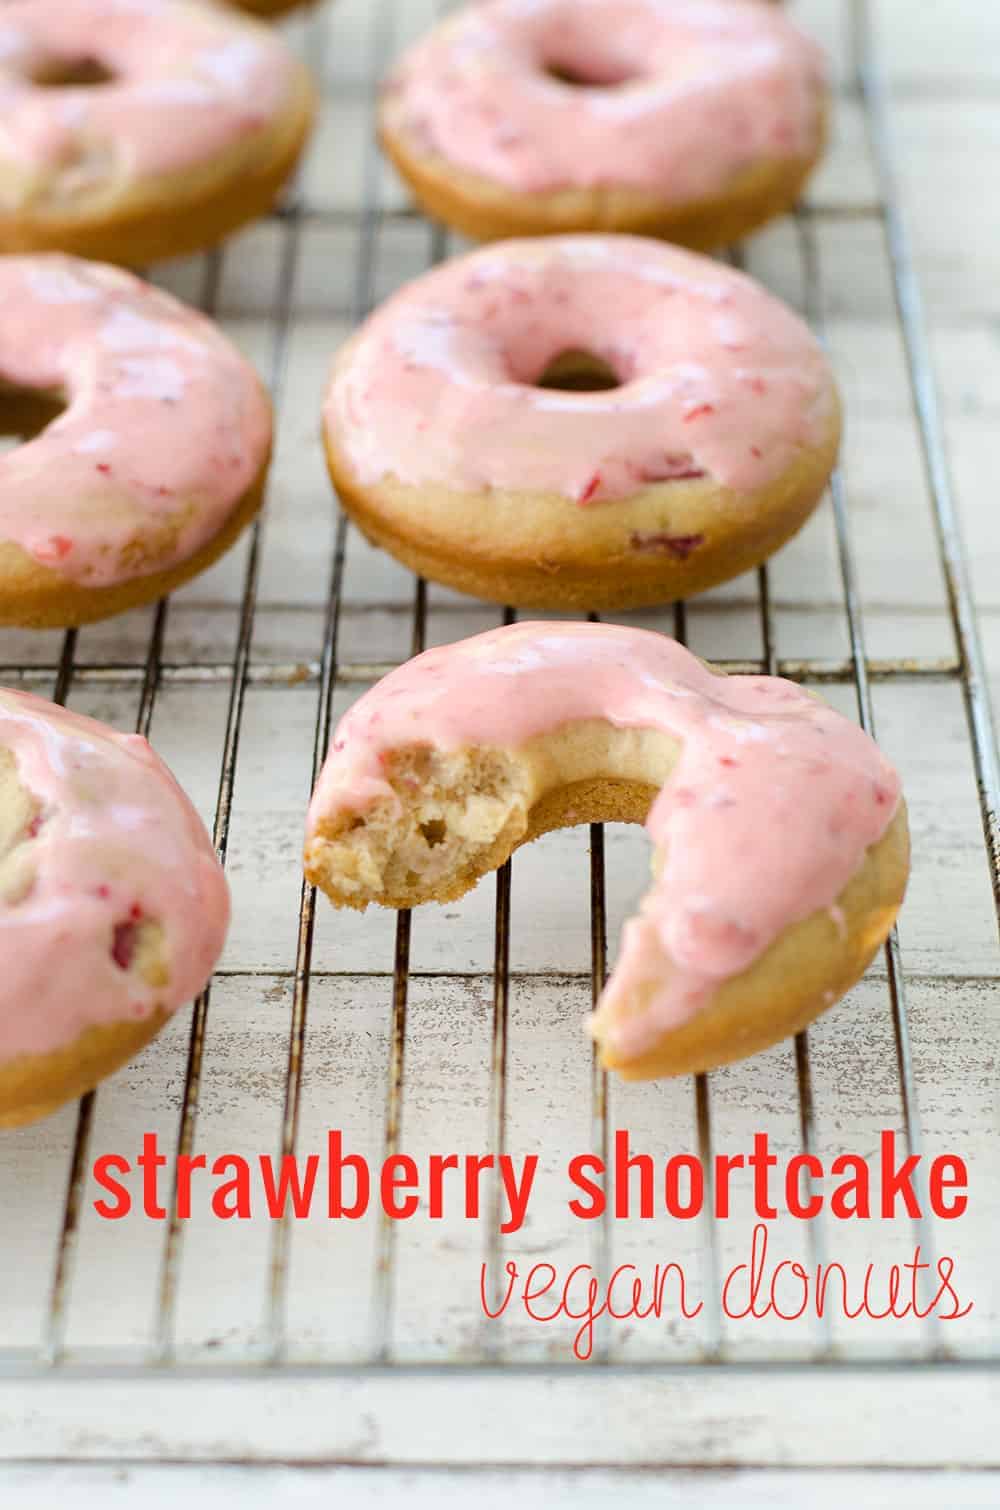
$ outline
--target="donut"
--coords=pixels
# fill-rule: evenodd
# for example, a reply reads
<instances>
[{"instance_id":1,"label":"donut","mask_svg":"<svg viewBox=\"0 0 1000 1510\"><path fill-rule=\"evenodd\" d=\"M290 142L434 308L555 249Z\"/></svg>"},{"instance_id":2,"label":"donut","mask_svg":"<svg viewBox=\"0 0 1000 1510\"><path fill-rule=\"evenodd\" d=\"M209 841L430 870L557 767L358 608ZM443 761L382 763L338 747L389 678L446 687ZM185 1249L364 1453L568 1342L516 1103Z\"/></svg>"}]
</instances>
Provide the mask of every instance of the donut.
<instances>
[{"instance_id":1,"label":"donut","mask_svg":"<svg viewBox=\"0 0 1000 1510\"><path fill-rule=\"evenodd\" d=\"M324 404L324 434L330 474L343 504L367 537L422 575L485 599L542 609L619 610L676 599L726 580L763 561L799 529L821 497L836 457L841 411L831 371L818 343L794 314L746 276L725 265L650 239L582 235L500 243L439 266L395 294L348 342L336 359Z\"/></svg>"},{"instance_id":2,"label":"donut","mask_svg":"<svg viewBox=\"0 0 1000 1510\"><path fill-rule=\"evenodd\" d=\"M271 446L271 405L254 370L211 321L123 270L53 254L0 257L0 433L38 434L0 457L0 624L49 627L80 625L158 598L209 565L231 544L260 506Z\"/></svg>"},{"instance_id":3,"label":"donut","mask_svg":"<svg viewBox=\"0 0 1000 1510\"><path fill-rule=\"evenodd\" d=\"M756 0L483 0L448 19L406 52L387 81L380 98L379 127L382 146L426 212L474 239L599 230L652 234L701 250L732 241L792 207L824 147L829 96L821 53L776 6Z\"/></svg>"},{"instance_id":4,"label":"donut","mask_svg":"<svg viewBox=\"0 0 1000 1510\"><path fill-rule=\"evenodd\" d=\"M314 115L314 91L306 71L275 32L221 5L195 4L187 0L8 0L0 6L0 252L54 250L134 266L203 249L268 210L296 165Z\"/></svg>"},{"instance_id":5,"label":"donut","mask_svg":"<svg viewBox=\"0 0 1000 1510\"><path fill-rule=\"evenodd\" d=\"M619 958L590 1024L604 1066L634 1080L705 1070L760 1051L803 1028L857 980L890 930L903 898L909 865L906 816L898 776L867 734L814 696L782 678L719 675L667 636L623 626L550 622L516 624L426 652L390 673L351 707L338 726L310 805L305 852L306 876L338 906L363 909L371 902L398 908L457 898L521 844L553 828L584 822L644 821L654 846L654 883L622 935Z\"/></svg>"},{"instance_id":6,"label":"donut","mask_svg":"<svg viewBox=\"0 0 1000 1510\"><path fill-rule=\"evenodd\" d=\"M144 738L120 733L30 694L4 689L0 691L0 933L4 965L0 996L0 1128L34 1121L88 1090L138 1052L174 1012L203 988L221 951L229 918L228 888L208 835L188 800Z\"/></svg>"}]
</instances>

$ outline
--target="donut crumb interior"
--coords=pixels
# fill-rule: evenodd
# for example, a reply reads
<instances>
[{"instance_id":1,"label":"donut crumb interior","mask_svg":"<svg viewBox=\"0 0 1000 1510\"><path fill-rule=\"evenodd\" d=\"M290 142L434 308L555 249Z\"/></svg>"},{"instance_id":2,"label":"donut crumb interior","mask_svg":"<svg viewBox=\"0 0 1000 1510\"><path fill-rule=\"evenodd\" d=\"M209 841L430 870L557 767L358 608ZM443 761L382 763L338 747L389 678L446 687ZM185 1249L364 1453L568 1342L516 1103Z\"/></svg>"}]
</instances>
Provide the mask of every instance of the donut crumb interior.
<instances>
[{"instance_id":1,"label":"donut crumb interior","mask_svg":"<svg viewBox=\"0 0 1000 1510\"><path fill-rule=\"evenodd\" d=\"M384 774L395 796L378 801L363 814L345 812L330 819L309 848L310 877L341 904L363 909L372 900L391 906L407 906L444 890L457 894L490 864L487 858L502 835L519 836L526 830L529 801L528 778L517 761L502 751L493 749L435 750L423 745L395 749L385 755Z\"/></svg>"}]
</instances>

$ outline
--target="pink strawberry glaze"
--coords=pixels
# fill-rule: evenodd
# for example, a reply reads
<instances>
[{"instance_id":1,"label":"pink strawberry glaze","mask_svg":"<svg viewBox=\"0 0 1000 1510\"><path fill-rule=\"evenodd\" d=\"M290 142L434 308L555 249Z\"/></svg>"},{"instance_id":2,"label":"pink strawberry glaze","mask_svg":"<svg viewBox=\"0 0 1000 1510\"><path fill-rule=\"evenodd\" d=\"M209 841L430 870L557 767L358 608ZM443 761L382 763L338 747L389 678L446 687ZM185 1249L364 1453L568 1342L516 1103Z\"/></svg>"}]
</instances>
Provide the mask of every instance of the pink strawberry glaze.
<instances>
[{"instance_id":1,"label":"pink strawberry glaze","mask_svg":"<svg viewBox=\"0 0 1000 1510\"><path fill-rule=\"evenodd\" d=\"M325 422L362 486L386 479L478 492L492 488L556 493L584 505L634 494L649 483L709 474L724 486L745 494L768 484L826 434L835 400L831 372L819 344L797 316L743 273L709 259L641 237L576 235L496 244L438 267L406 286L373 314L336 363L325 403ZM570 350L585 350L604 360L620 378L621 387L587 394L532 386L555 357Z\"/></svg>"},{"instance_id":2,"label":"pink strawberry glaze","mask_svg":"<svg viewBox=\"0 0 1000 1510\"><path fill-rule=\"evenodd\" d=\"M31 206L40 198L68 198L203 164L247 136L270 124L290 100L298 66L278 35L219 6L168 0L8 0L0 6L0 166L0 212ZM55 63L85 60L100 61L115 77L100 86L39 86L32 76Z\"/></svg>"},{"instance_id":3,"label":"pink strawberry glaze","mask_svg":"<svg viewBox=\"0 0 1000 1510\"><path fill-rule=\"evenodd\" d=\"M34 871L34 882L20 901L11 902L0 892L0 947L4 964L0 1001L0 1064L23 1054L46 1053L70 1043L88 1027L147 1017L158 1004L171 1012L193 997L205 983L221 951L229 922L229 890L208 836L190 802L143 737L123 734L29 694L3 689L0 693L0 745L14 753L19 780L38 804L37 818L3 858L8 861L19 847ZM143 919L160 922L170 977L167 987L151 987L128 969L136 929Z\"/></svg>"},{"instance_id":4,"label":"pink strawberry glaze","mask_svg":"<svg viewBox=\"0 0 1000 1510\"><path fill-rule=\"evenodd\" d=\"M63 393L68 408L36 438L0 457L0 536L71 580L91 586L111 585L185 561L218 533L266 464L271 440L271 406L253 369L212 322L126 272L57 255L0 258L0 385Z\"/></svg>"},{"instance_id":5,"label":"pink strawberry glaze","mask_svg":"<svg viewBox=\"0 0 1000 1510\"><path fill-rule=\"evenodd\" d=\"M693 203L723 192L735 174L761 161L812 156L819 143L825 87L822 54L775 5L748 0L488 0L464 9L409 50L386 86L382 113L386 129L403 133L420 150L518 193L625 184L672 204ZM547 72L553 67L587 81L587 87L566 83Z\"/></svg>"},{"instance_id":6,"label":"pink strawberry glaze","mask_svg":"<svg viewBox=\"0 0 1000 1510\"><path fill-rule=\"evenodd\" d=\"M636 917L625 924L619 958L597 1012L613 1018L643 985L654 985L648 1010L615 1027L614 1046L627 1058L636 1058L661 1036L708 1005L717 986L750 966L788 926L822 909L830 909L892 820L901 795L898 776L866 732L788 680L763 676L717 677L677 642L653 632L612 625L549 622L516 624L426 652L388 675L353 705L341 722L311 802L308 830L311 837L323 818L394 797L379 765L382 752L400 745L430 745L447 751L471 745L516 749L532 738L578 721L603 719L615 727L655 729L680 745L676 763L645 825L661 860L661 868Z\"/></svg>"}]
</instances>

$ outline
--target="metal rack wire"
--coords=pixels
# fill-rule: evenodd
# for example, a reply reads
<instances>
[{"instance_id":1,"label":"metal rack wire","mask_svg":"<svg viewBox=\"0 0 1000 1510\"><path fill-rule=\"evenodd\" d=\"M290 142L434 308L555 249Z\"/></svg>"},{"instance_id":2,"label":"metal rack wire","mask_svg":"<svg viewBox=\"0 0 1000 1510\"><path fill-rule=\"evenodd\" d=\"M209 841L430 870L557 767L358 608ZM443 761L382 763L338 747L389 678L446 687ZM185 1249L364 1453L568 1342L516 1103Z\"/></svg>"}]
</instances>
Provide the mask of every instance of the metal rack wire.
<instances>
[{"instance_id":1,"label":"metal rack wire","mask_svg":"<svg viewBox=\"0 0 1000 1510\"><path fill-rule=\"evenodd\" d=\"M954 640L954 655L934 658L871 659L866 652L864 618L844 479L836 475L831 495L850 651L845 659L778 658L767 566L758 571L758 612L763 653L760 659L718 662L725 670L776 673L796 680L852 686L862 726L874 732L872 685L877 682L951 683L961 688L968 725L990 878L1000 920L1000 766L926 329L901 198L888 99L864 0L849 0L854 54L879 187L879 202L844 212L879 218L888 254ZM226 862L247 694L252 686L308 688L316 695L311 772L317 774L330 736L336 690L378 678L389 666L340 659L339 634L347 539L347 520L340 518L330 565L321 656L305 666L255 662L253 648L263 526L255 525L247 558L233 659L190 664L163 660L169 604L158 605L144 663L80 664L75 631L66 634L58 666L0 666L0 680L17 675L23 685L54 685L57 702L82 684L140 688L137 729L148 731L161 687L211 684L229 691L214 827L215 845ZM175 1334L184 1225L174 1213L165 1224L152 1346L136 1356L117 1355L82 1365L66 1352L66 1326L97 1091L79 1104L43 1342L37 1351L5 1347L0 1337L0 1378L51 1375L148 1379L177 1368ZM489 1152L503 1151L507 1135L512 868L508 861L496 876L490 1096L488 1110ZM279 1154L297 1149L309 1009L316 896L304 883L300 894ZM390 997L391 1029L385 1075L383 1153L392 1154L402 1146L411 924L405 911L397 919ZM278 395L286 381L293 293L303 228L316 214L298 193L275 217L281 236L281 260L269 378ZM895 933L886 948L887 983L906 1142L913 1152L921 1148L920 1097L911 1053L903 959ZM225 1363L228 1373L284 1366L292 1225L287 1217L275 1225L266 1278L266 1343L242 1364ZM369 1369L393 1366L396 1231L386 1218L378 1231ZM377 151L368 142L352 312L359 321L373 303L376 244L385 219L379 205ZM206 1029L211 1004L210 986L195 1005L174 1151L190 1155L196 1143ZM590 835L591 990L595 999L604 984L607 962L604 830L594 825ZM795 219L808 319L823 333L824 295L815 239L815 213L802 208ZM798 1132L804 1152L816 1148L815 1105L808 1034L795 1041ZM373 93L393 47L393 2L384 0L372 9L370 74ZM709 1170L713 1151L712 1079L699 1075L692 1090L698 1150ZM594 1062L590 1073L592 1146L599 1154L609 1147L607 1079ZM701 1356L688 1366L738 1366L726 1360L719 1312L709 1316ZM410 650L416 654L426 642L428 605L425 585L414 583ZM206 258L201 303L210 314L216 308L225 250ZM498 1185L485 1227L485 1256L495 1270L501 1254ZM700 1235L705 1272L719 1273L716 1224L708 1218ZM485 1336L477 1358L447 1367L487 1371L498 1366L495 1339ZM608 1270L613 1236L607 1220L595 1225L594 1264ZM826 1333L806 1361L835 1367L848 1361ZM643 1371L656 1362L616 1362L612 1340L604 1336L594 1354L597 1361L618 1369ZM948 1358L932 1323L924 1334L923 1360ZM824 1229L809 1226L813 1260L824 1257ZM679 603L673 620L676 636L686 638L686 607ZM444 237L429 231L431 259L444 255ZM899 1359L870 1357L869 1366L897 1366ZM932 1237L918 1221L918 1239L928 1252ZM326 32L317 22L314 39L318 51ZM1000 1353L974 1362L1000 1364ZM316 1370L340 1366L317 1358ZM529 1367L514 1357L502 1364Z\"/></svg>"}]
</instances>

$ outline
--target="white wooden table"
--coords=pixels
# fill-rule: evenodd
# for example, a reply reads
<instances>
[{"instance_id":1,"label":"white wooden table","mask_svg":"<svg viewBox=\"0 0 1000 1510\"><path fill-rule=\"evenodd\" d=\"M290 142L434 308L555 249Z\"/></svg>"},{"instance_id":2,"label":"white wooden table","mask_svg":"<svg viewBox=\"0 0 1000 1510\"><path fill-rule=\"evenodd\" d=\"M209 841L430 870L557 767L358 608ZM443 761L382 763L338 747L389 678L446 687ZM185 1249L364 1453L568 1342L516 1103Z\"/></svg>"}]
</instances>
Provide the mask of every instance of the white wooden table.
<instances>
[{"instance_id":1,"label":"white wooden table","mask_svg":"<svg viewBox=\"0 0 1000 1510\"><path fill-rule=\"evenodd\" d=\"M164 1504L186 1494L222 1505L359 1503L392 1493L416 1505L519 1497L524 1504L629 1502L708 1506L997 1504L999 1465L1000 1374L983 1364L1000 1350L995 1211L1000 1210L996 924L949 606L886 242L886 185L854 80L850 0L801 0L802 21L830 47L840 91L836 139L801 220L771 227L745 249L749 268L824 328L848 402L843 488L857 568L857 613L847 614L832 504L770 565L771 646L753 576L689 604L685 626L693 649L721 660L826 668L825 693L855 714L851 629L864 631L878 736L905 774L916 862L899 940L912 1066L901 1076L883 958L848 1000L809 1033L807 1084L791 1044L712 1076L699 1098L689 1083L610 1088L605 1119L648 1150L735 1149L764 1126L780 1154L800 1147L804 1089L812 1092L815 1147L872 1151L880 1127L901 1125L905 1090L926 1151L961 1151L971 1166L970 1214L931 1239L956 1256L976 1310L947 1333L957 1364L920 1366L934 1340L926 1330L861 1322L818 1325L624 1326L601 1336L612 1365L588 1370L567 1365L569 1330L505 1321L502 1370L466 1369L482 1337L477 1285L483 1227L420 1214L389 1239L378 1223L297 1222L286 1252L268 1223L224 1224L200 1210L166 1245L163 1223L98 1221L83 1183L78 1230L64 1221L72 1152L133 1151L147 1129L172 1153L185 1129L200 1153L279 1151L289 1048L306 1006L294 970L312 964L297 1147L313 1148L332 1124L373 1161L384 1151L396 919L318 911L310 961L299 950L299 840L323 695L336 524L317 439L317 401L330 355L360 312L442 251L370 148L370 79L396 49L431 24L434 0L343 0L288 28L328 78L327 102L296 210L246 231L222 255L157 269L159 281L212 309L273 381L281 425L268 514L255 559L248 541L171 602L157 659L151 611L85 630L69 648L58 635L2 634L0 665L42 691L66 690L72 705L129 728L141 713L144 672L153 673L151 737L225 840L235 923L199 1032L200 1076L192 1080L187 1016L95 1097L84 1150L77 1108L0 1141L0 1485L18 1505ZM938 6L871 0L878 63L887 72L900 206L912 238L929 339L989 675L1000 697L1000 544L996 455L1000 384L1000 200L995 187L1000 118L1000 11L973 0ZM505 1143L514 1152L544 1148L542 1177L592 1142L596 1122L590 1061L577 1029L590 997L589 835L553 834L517 857L512 874ZM496 1081L491 1079L496 888L486 883L458 905L413 916L401 1115L406 1151L484 1150L498 1131ZM405 658L415 637L445 641L498 623L500 610L430 587L424 612L408 574L349 534L337 601L335 713L355 697L371 667ZM754 1220L745 1202L714 1233L618 1222L612 1251L640 1265L673 1256L694 1268L738 1262ZM592 1258L596 1245L558 1200L541 1198L507 1250L567 1265ZM612 945L647 873L642 833L606 833L608 935ZM913 1234L874 1227L824 1235L846 1265L887 1259ZM810 1260L802 1226L778 1220L774 1238L790 1256ZM638 620L673 632L670 610ZM277 1344L288 1369L261 1369ZM373 1347L396 1366L370 1370Z\"/></svg>"}]
</instances>

